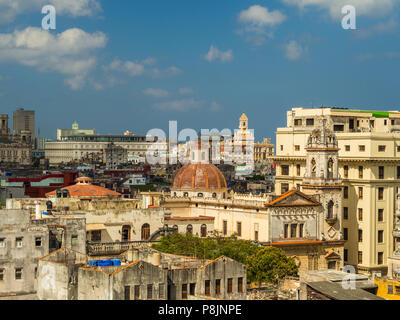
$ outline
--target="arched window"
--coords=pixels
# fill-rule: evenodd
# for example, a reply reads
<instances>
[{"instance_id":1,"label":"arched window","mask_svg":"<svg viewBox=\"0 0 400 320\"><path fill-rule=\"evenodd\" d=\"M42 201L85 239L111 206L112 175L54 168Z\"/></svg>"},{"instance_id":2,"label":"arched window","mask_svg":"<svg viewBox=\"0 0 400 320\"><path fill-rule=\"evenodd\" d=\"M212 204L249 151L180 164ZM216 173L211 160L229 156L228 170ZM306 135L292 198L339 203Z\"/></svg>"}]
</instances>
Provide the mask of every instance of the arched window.
<instances>
[{"instance_id":1,"label":"arched window","mask_svg":"<svg viewBox=\"0 0 400 320\"><path fill-rule=\"evenodd\" d=\"M193 227L190 223L187 227L187 231L186 229L187 233L193 234Z\"/></svg>"},{"instance_id":2,"label":"arched window","mask_svg":"<svg viewBox=\"0 0 400 320\"><path fill-rule=\"evenodd\" d=\"M175 191L173 195L174 195L175 198L177 195L177 193Z\"/></svg>"},{"instance_id":3,"label":"arched window","mask_svg":"<svg viewBox=\"0 0 400 320\"><path fill-rule=\"evenodd\" d=\"M185 192L184 195L184 197L188 197L188 192Z\"/></svg>"},{"instance_id":4,"label":"arched window","mask_svg":"<svg viewBox=\"0 0 400 320\"><path fill-rule=\"evenodd\" d=\"M214 192L212 195L213 198L216 198L217 196L216 192L215 194Z\"/></svg>"},{"instance_id":5,"label":"arched window","mask_svg":"<svg viewBox=\"0 0 400 320\"><path fill-rule=\"evenodd\" d=\"M131 227L128 225L124 225L122 228L122 239L121 241L123 242L130 241Z\"/></svg>"},{"instance_id":6,"label":"arched window","mask_svg":"<svg viewBox=\"0 0 400 320\"><path fill-rule=\"evenodd\" d=\"M334 204L332 200L328 203L328 208L327 217L328 219L332 219L333 217L333 208Z\"/></svg>"},{"instance_id":7,"label":"arched window","mask_svg":"<svg viewBox=\"0 0 400 320\"><path fill-rule=\"evenodd\" d=\"M203 193L198 193L198 197L203 197Z\"/></svg>"},{"instance_id":8,"label":"arched window","mask_svg":"<svg viewBox=\"0 0 400 320\"><path fill-rule=\"evenodd\" d=\"M143 224L141 230L141 240L149 240L150 236L150 225L146 223L147 224Z\"/></svg>"},{"instance_id":9,"label":"arched window","mask_svg":"<svg viewBox=\"0 0 400 320\"><path fill-rule=\"evenodd\" d=\"M206 237L207 235L207 225L203 224L201 227L201 237Z\"/></svg>"}]
</instances>

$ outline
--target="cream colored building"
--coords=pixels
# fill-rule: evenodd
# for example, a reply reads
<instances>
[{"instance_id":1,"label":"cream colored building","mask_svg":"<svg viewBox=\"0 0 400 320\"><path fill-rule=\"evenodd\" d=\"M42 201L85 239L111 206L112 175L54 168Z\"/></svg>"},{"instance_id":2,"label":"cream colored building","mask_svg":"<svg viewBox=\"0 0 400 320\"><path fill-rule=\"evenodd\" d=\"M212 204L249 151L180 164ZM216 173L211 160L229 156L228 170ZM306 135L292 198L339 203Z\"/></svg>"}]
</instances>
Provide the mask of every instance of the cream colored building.
<instances>
[{"instance_id":1,"label":"cream colored building","mask_svg":"<svg viewBox=\"0 0 400 320\"><path fill-rule=\"evenodd\" d=\"M380 272L386 273L387 267L387 258L393 255L393 225L397 190L400 185L400 112L394 111L387 112L326 108L307 109L303 108L295 108L287 112L287 126L283 128L278 128L276 134L276 155L274 159L276 166L276 192L284 192L293 188L301 188L301 184L306 171L306 146L308 137L312 130L325 118L326 124L335 134L338 140L339 152L339 173L344 186L341 213L343 220L343 233L346 240L344 255L345 264L349 264L357 267L358 271L367 273Z\"/></svg>"},{"instance_id":2,"label":"cream colored building","mask_svg":"<svg viewBox=\"0 0 400 320\"><path fill-rule=\"evenodd\" d=\"M240 239L256 241L266 245L270 245L282 248L286 254L295 258L298 264L300 272L309 270L330 269L339 270L343 265L343 236L341 231L342 221L340 214L342 185L337 171L337 139L326 130L314 132L320 136L318 143L311 140L308 161L310 169L313 158L316 159L318 168L326 168L326 175L315 178L311 170L303 180L305 192L294 189L279 195L265 194L257 197L251 194L236 194L227 188L225 178L215 165L207 163L203 158L203 152L200 148L193 155L192 162L181 168L177 173L172 184L170 197L165 197L162 205L171 211L171 217L201 217L205 216L214 218L214 228L221 236L230 236L235 235ZM329 168L331 159L334 164Z\"/></svg>"},{"instance_id":3,"label":"cream colored building","mask_svg":"<svg viewBox=\"0 0 400 320\"><path fill-rule=\"evenodd\" d=\"M147 141L146 136L126 135L84 135L80 136L72 136L64 137L59 141L47 141L45 147L45 156L49 161L50 164L54 164L67 163L80 160L83 158L90 158L91 155L98 155L102 156L104 150L105 150L111 142L116 146L126 149L128 153L128 160L133 158L142 160L140 162L146 162L146 153L150 146L154 145L154 137L152 141Z\"/></svg>"},{"instance_id":4,"label":"cream colored building","mask_svg":"<svg viewBox=\"0 0 400 320\"><path fill-rule=\"evenodd\" d=\"M70 129L57 129L57 140L59 141L63 139L65 137L77 135L94 135L96 134L96 130L94 129L79 129L79 125L76 121L72 124L72 128Z\"/></svg>"}]
</instances>

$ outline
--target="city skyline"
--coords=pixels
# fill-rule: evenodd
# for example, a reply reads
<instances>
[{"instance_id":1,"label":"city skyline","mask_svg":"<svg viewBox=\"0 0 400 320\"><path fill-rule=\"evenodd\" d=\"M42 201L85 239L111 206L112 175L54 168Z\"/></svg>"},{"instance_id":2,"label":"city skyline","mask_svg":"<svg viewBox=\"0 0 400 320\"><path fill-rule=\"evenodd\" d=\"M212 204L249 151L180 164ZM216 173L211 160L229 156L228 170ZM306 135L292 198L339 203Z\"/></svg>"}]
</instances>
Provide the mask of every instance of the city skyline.
<instances>
[{"instance_id":1,"label":"city skyline","mask_svg":"<svg viewBox=\"0 0 400 320\"><path fill-rule=\"evenodd\" d=\"M169 120L177 120L179 128L236 128L238 118L243 111L248 115L257 140L266 137L274 138L276 128L285 126L284 112L295 106L334 107L346 107L370 110L399 110L396 86L396 67L399 63L400 49L397 39L398 23L398 1L393 0L365 3L358 1L345 1L357 7L357 30L343 30L341 23L341 3L320 0L303 8L300 1L292 0L257 1L203 2L199 3L150 1L145 3L137 2L93 0L66 6L59 1L45 1L37 0L14 9L5 1L0 1L2 21L0 28L0 102L2 113L10 114L18 107L36 111L37 124L42 136L54 138L57 128L69 128L76 119L82 128L95 128L102 133L117 134L129 130L137 134L145 134L149 129L160 128L167 132ZM46 4L54 4L57 11L57 30L41 31L42 7ZM35 47L25 39L30 37L36 41Z\"/></svg>"}]
</instances>

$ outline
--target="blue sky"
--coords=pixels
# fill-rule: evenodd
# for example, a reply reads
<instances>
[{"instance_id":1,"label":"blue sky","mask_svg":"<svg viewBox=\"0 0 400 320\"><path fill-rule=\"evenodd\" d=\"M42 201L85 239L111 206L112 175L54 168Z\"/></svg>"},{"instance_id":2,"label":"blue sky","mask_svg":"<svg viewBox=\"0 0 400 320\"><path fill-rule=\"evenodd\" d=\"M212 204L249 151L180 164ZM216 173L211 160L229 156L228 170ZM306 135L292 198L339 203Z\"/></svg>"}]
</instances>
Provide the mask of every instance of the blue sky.
<instances>
[{"instance_id":1,"label":"blue sky","mask_svg":"<svg viewBox=\"0 0 400 320\"><path fill-rule=\"evenodd\" d=\"M36 110L37 125L41 131L41 136L55 138L57 128L69 128L74 120L78 121L81 128L95 128L102 133L123 133L126 129L141 135L153 128L161 128L167 131L169 120L177 120L179 129L192 128L197 131L202 128L235 129L242 111L248 115L250 127L254 129L257 140L263 137L274 137L276 128L285 125L287 110L294 106L330 106L385 110L398 110L400 98L398 70L400 70L399 0L314 0L273 0L248 1L240 0L165 1L161 0L135 1L121 0L0 0L0 113L10 114L17 107ZM58 12L56 30L41 31L41 7L52 3ZM341 9L344 4L353 4L357 11L357 30L343 30ZM18 7L11 7L9 3L19 3Z\"/></svg>"}]
</instances>

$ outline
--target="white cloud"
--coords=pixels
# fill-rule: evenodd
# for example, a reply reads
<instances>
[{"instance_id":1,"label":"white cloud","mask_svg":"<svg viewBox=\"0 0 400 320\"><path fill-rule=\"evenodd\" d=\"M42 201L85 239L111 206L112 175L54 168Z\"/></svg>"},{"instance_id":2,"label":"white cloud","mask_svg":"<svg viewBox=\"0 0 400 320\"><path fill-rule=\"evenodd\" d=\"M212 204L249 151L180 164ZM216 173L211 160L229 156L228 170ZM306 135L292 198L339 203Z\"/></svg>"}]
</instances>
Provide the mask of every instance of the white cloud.
<instances>
[{"instance_id":1,"label":"white cloud","mask_svg":"<svg viewBox=\"0 0 400 320\"><path fill-rule=\"evenodd\" d=\"M285 54L287 58L288 59L293 61L301 58L305 51L305 50L297 41L293 40L292 39L285 47Z\"/></svg>"},{"instance_id":2,"label":"white cloud","mask_svg":"<svg viewBox=\"0 0 400 320\"><path fill-rule=\"evenodd\" d=\"M194 94L194 90L191 88L180 88L178 91L180 95L190 95Z\"/></svg>"},{"instance_id":3,"label":"white cloud","mask_svg":"<svg viewBox=\"0 0 400 320\"><path fill-rule=\"evenodd\" d=\"M353 5L356 9L358 16L364 15L371 16L381 16L390 13L399 2L399 0L283 0L286 4L295 5L302 9L309 7L316 7L321 9L328 10L328 11L332 18L337 19L343 16L341 10L346 5Z\"/></svg>"},{"instance_id":4,"label":"white cloud","mask_svg":"<svg viewBox=\"0 0 400 320\"><path fill-rule=\"evenodd\" d=\"M269 11L267 7L263 7L259 5L253 5L246 10L240 11L238 19L239 23L243 24L244 28L238 31L238 33L246 35L246 40L252 43L257 46L262 45L265 41L267 37L272 38L273 34L272 28L282 23L287 19L284 14L277 10Z\"/></svg>"},{"instance_id":5,"label":"white cloud","mask_svg":"<svg viewBox=\"0 0 400 320\"><path fill-rule=\"evenodd\" d=\"M31 67L43 72L57 72L70 77L65 81L72 89L76 89L80 88L84 85L86 76L96 63L96 58L92 55L92 51L106 46L107 38L102 32L96 32L91 34L77 28L69 29L59 34L54 35L39 28L29 27L20 31L17 30L12 33L6 33L0 34L0 62L12 62Z\"/></svg>"},{"instance_id":6,"label":"white cloud","mask_svg":"<svg viewBox=\"0 0 400 320\"><path fill-rule=\"evenodd\" d=\"M398 28L398 24L396 20L392 19L390 19L390 20L382 22L377 23L377 24L367 28L358 29L354 34L357 38L366 38L377 35L382 34L393 32Z\"/></svg>"},{"instance_id":7,"label":"white cloud","mask_svg":"<svg viewBox=\"0 0 400 320\"><path fill-rule=\"evenodd\" d=\"M232 50L222 51L221 51L216 47L212 45L211 46L207 54L204 55L204 59L210 62L212 62L216 60L219 60L224 63L227 62L229 62L233 60L233 55Z\"/></svg>"},{"instance_id":8,"label":"white cloud","mask_svg":"<svg viewBox=\"0 0 400 320\"><path fill-rule=\"evenodd\" d=\"M154 104L154 107L159 110L168 111L178 111L182 112L187 111L199 108L203 103L200 101L192 98L190 99L185 99L162 102Z\"/></svg>"},{"instance_id":9,"label":"white cloud","mask_svg":"<svg viewBox=\"0 0 400 320\"><path fill-rule=\"evenodd\" d=\"M127 61L124 62L118 59L114 59L110 64L110 65L105 67L106 70L109 70L123 72L127 73L131 76L133 76L133 77L142 75L144 72L144 66L143 64L139 62Z\"/></svg>"},{"instance_id":10,"label":"white cloud","mask_svg":"<svg viewBox=\"0 0 400 320\"><path fill-rule=\"evenodd\" d=\"M156 67L149 67L156 63L156 60L153 58L148 58L141 61L122 61L118 59L114 59L109 65L104 67L104 70L109 71L114 71L123 72L133 77L145 75L151 76L155 78L160 78L166 76L173 76L182 73L182 70L174 66L169 67L165 69L160 69Z\"/></svg>"},{"instance_id":11,"label":"white cloud","mask_svg":"<svg viewBox=\"0 0 400 320\"><path fill-rule=\"evenodd\" d=\"M239 15L239 20L240 22L258 27L273 26L282 23L287 17L278 10L273 11L269 11L268 8L257 5L253 5L246 10L241 11Z\"/></svg>"},{"instance_id":12,"label":"white cloud","mask_svg":"<svg viewBox=\"0 0 400 320\"><path fill-rule=\"evenodd\" d=\"M142 92L146 95L158 98L161 98L169 96L169 92L167 90L161 89L149 88L145 90Z\"/></svg>"},{"instance_id":13,"label":"white cloud","mask_svg":"<svg viewBox=\"0 0 400 320\"><path fill-rule=\"evenodd\" d=\"M73 17L90 16L95 14L101 11L101 6L98 0L0 0L0 23L8 23L14 21L17 15L29 12L35 12L40 15L42 7L46 5L53 5L56 9L57 15L68 15Z\"/></svg>"}]
</instances>

